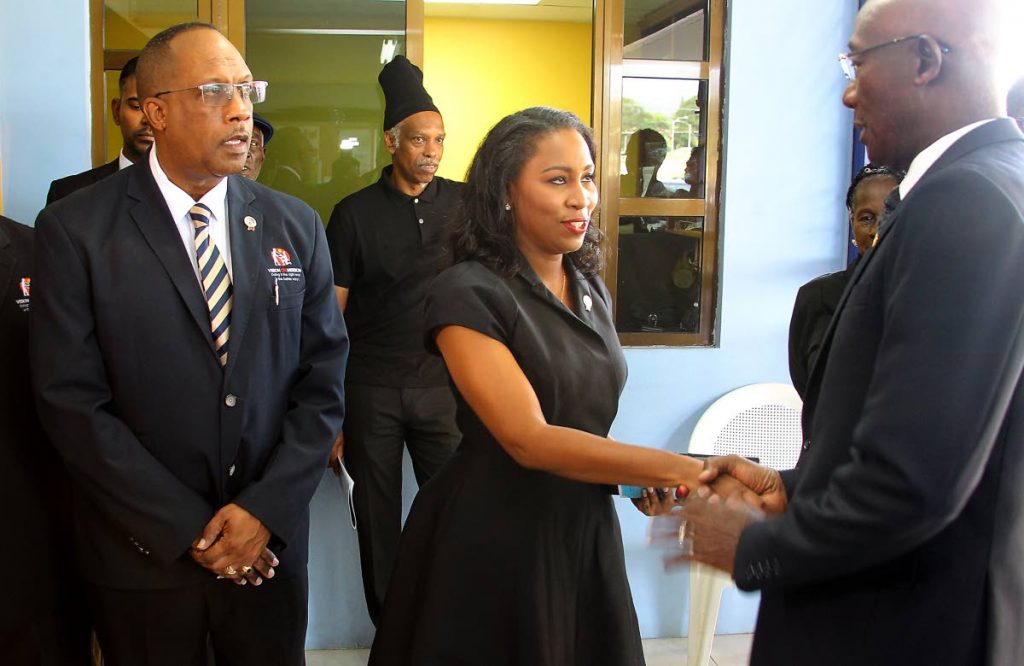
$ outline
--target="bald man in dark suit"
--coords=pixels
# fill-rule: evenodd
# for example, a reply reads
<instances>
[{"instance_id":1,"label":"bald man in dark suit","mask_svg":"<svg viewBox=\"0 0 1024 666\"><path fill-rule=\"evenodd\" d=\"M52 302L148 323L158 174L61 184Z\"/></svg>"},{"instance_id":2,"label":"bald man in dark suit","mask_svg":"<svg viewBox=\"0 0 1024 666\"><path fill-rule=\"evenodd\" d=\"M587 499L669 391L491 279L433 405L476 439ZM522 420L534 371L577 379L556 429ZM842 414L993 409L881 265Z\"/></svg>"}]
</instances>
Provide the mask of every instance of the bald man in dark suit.
<instances>
[{"instance_id":1,"label":"bald man in dark suit","mask_svg":"<svg viewBox=\"0 0 1024 666\"><path fill-rule=\"evenodd\" d=\"M733 502L688 501L681 512L693 534L694 558L732 573L739 588L763 592L751 660L752 665L938 664L960 666L1023 664L1024 552L1024 135L1004 113L1006 94L987 73L996 71L999 0L869 0L858 16L843 68L850 80L844 95L872 161L908 171L887 202L875 246L858 264L839 303L808 382L803 412L804 446L796 469L779 473L733 458L712 461L704 479L729 471L760 494L758 510Z\"/></svg>"}]
</instances>

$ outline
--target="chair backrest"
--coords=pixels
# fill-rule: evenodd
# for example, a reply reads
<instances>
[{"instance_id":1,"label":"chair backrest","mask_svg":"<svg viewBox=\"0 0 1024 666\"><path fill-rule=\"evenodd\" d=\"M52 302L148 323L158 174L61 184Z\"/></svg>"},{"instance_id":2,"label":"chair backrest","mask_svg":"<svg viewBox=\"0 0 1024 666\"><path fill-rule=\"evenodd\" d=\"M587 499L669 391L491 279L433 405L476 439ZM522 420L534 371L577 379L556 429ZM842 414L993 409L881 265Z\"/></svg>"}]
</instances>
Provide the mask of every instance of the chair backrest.
<instances>
[{"instance_id":1,"label":"chair backrest","mask_svg":"<svg viewBox=\"0 0 1024 666\"><path fill-rule=\"evenodd\" d=\"M709 406L696 425L690 439L689 452L718 455L735 454L759 458L762 464L775 469L793 469L801 452L802 434L800 418L802 406L800 397L791 385L780 383L761 383L741 387L726 394Z\"/></svg>"}]
</instances>

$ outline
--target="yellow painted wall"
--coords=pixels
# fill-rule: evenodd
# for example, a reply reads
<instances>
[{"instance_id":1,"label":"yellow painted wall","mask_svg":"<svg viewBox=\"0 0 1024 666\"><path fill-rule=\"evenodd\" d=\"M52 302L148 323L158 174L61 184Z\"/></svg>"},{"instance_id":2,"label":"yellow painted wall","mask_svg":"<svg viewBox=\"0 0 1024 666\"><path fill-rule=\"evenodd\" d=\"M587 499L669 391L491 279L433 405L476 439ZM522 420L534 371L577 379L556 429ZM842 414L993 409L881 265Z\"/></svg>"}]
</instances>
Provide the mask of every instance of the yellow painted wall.
<instances>
[{"instance_id":1,"label":"yellow painted wall","mask_svg":"<svg viewBox=\"0 0 1024 666\"><path fill-rule=\"evenodd\" d=\"M590 124L591 103L592 29L589 23L459 19L427 17L424 26L424 79L426 87L444 118L447 135L445 152L439 174L447 178L463 180L473 154L488 130L505 115L532 106L544 105L570 110Z\"/></svg>"}]
</instances>

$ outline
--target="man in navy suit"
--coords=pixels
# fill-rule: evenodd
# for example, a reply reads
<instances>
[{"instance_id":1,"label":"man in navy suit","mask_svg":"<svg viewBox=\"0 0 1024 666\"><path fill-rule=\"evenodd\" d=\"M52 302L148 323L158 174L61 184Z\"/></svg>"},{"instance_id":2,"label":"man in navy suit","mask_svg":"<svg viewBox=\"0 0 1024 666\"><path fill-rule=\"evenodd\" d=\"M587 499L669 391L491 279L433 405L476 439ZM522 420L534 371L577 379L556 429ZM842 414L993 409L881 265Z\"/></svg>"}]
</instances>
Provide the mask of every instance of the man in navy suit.
<instances>
[{"instance_id":1,"label":"man in navy suit","mask_svg":"<svg viewBox=\"0 0 1024 666\"><path fill-rule=\"evenodd\" d=\"M763 591L751 664L885 664L1002 665L1024 663L1020 612L1024 604L1024 174L1024 135L1004 113L1006 94L990 75L997 70L998 0L870 0L860 12L843 64L850 82L844 95L872 161L908 171L881 219L876 246L858 263L839 304L808 382L803 413L804 445L796 470L779 473L734 458L712 461L705 480L727 470L754 489L766 513L736 502L689 501L682 512L693 535L694 558L732 573L740 589Z\"/></svg>"},{"instance_id":2,"label":"man in navy suit","mask_svg":"<svg viewBox=\"0 0 1024 666\"><path fill-rule=\"evenodd\" d=\"M111 114L122 135L122 148L117 158L96 168L55 180L51 183L46 200L47 205L77 190L88 186L142 160L154 140L142 107L137 90L136 71L138 58L134 57L125 64L119 75L119 96L111 101Z\"/></svg>"},{"instance_id":3,"label":"man in navy suit","mask_svg":"<svg viewBox=\"0 0 1024 666\"><path fill-rule=\"evenodd\" d=\"M302 664L307 612L308 505L342 422L343 376L349 346L335 298L322 221L305 203L239 177L249 147L253 102L262 101L267 83L255 80L237 50L211 25L186 23L154 36L139 58L138 88L156 143L145 160L43 210L39 217L32 342L33 382L42 423L72 473L78 562L88 582L98 638L108 664L205 664L210 644L218 664Z\"/></svg>"}]
</instances>

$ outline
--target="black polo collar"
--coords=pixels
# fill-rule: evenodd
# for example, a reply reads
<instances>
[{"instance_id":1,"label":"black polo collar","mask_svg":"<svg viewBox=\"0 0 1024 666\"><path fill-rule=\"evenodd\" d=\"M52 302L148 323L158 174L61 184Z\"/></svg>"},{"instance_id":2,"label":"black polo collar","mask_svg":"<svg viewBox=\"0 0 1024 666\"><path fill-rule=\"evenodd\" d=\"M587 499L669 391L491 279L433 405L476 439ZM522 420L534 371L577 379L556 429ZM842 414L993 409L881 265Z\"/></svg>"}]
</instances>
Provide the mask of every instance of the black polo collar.
<instances>
[{"instance_id":1,"label":"black polo collar","mask_svg":"<svg viewBox=\"0 0 1024 666\"><path fill-rule=\"evenodd\" d=\"M393 165L388 165L382 169L381 175L377 185L382 188L386 196L390 200L397 206L404 206L413 201L419 202L430 203L436 198L439 187L439 179L436 175L418 196L411 196L398 189L392 182L391 177L393 170Z\"/></svg>"}]
</instances>

